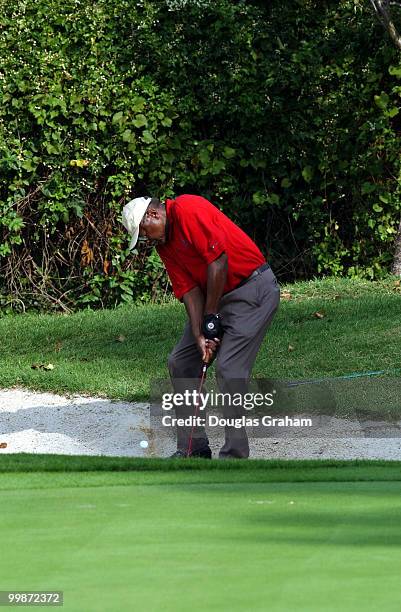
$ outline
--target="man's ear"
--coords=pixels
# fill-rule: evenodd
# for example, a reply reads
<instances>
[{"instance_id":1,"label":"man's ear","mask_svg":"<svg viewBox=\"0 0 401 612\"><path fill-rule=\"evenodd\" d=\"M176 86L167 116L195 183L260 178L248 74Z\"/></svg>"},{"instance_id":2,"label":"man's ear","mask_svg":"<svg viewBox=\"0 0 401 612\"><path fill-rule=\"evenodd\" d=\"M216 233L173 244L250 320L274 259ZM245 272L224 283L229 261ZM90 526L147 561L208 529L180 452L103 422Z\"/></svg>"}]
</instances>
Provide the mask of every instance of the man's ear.
<instances>
[{"instance_id":1,"label":"man's ear","mask_svg":"<svg viewBox=\"0 0 401 612\"><path fill-rule=\"evenodd\" d=\"M149 208L147 211L147 215L150 217L157 219L161 216L160 215L158 210L153 208Z\"/></svg>"}]
</instances>

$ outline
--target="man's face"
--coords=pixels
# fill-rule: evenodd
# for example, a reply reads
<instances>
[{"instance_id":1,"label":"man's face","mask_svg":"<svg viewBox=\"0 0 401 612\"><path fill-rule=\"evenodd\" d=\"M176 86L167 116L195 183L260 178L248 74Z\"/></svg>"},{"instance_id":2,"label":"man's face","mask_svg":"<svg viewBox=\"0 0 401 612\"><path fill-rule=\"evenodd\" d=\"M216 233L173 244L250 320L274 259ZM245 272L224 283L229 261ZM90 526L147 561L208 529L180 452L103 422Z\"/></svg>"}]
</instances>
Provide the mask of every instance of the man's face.
<instances>
[{"instance_id":1,"label":"man's face","mask_svg":"<svg viewBox=\"0 0 401 612\"><path fill-rule=\"evenodd\" d=\"M166 218L163 209L148 208L139 227L139 238L149 244L154 244L156 245L165 244L166 240Z\"/></svg>"}]
</instances>

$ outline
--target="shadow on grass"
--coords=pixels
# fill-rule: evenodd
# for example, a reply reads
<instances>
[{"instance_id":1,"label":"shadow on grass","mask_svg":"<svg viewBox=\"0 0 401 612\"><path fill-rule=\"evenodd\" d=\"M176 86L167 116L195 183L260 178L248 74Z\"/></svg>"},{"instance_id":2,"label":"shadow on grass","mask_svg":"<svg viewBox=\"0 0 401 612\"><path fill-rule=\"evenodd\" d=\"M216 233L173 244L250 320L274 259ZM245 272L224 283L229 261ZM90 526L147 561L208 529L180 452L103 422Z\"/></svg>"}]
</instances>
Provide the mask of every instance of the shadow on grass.
<instances>
[{"instance_id":1,"label":"shadow on grass","mask_svg":"<svg viewBox=\"0 0 401 612\"><path fill-rule=\"evenodd\" d=\"M248 517L247 526L258 529L256 538L259 542L272 543L287 543L295 546L303 544L369 547L379 547L383 546L392 548L401 546L401 532L400 528L401 516L400 494L401 490L401 485L400 490L391 497L387 494L380 507L374 510L367 510L359 507L354 510L350 510L333 502L333 510L327 511L327 505L331 503L331 499L321 499L316 502L316 506L321 506L322 511L300 510L297 500L290 506L286 501L286 508L282 512L273 510L268 506L259 506L266 509L261 517L260 511ZM246 537L247 541L251 537L248 530Z\"/></svg>"}]
</instances>

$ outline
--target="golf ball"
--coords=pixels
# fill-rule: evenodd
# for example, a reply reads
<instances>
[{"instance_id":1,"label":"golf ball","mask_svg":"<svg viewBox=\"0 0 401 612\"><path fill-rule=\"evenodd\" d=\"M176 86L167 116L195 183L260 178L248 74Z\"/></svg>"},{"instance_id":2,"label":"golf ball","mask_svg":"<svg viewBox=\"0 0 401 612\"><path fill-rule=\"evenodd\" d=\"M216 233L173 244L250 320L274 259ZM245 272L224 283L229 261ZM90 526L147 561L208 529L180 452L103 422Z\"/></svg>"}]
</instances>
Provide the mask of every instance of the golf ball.
<instances>
[{"instance_id":1,"label":"golf ball","mask_svg":"<svg viewBox=\"0 0 401 612\"><path fill-rule=\"evenodd\" d=\"M144 440L145 441L141 441L140 444L141 448L147 448L148 446L148 441Z\"/></svg>"}]
</instances>

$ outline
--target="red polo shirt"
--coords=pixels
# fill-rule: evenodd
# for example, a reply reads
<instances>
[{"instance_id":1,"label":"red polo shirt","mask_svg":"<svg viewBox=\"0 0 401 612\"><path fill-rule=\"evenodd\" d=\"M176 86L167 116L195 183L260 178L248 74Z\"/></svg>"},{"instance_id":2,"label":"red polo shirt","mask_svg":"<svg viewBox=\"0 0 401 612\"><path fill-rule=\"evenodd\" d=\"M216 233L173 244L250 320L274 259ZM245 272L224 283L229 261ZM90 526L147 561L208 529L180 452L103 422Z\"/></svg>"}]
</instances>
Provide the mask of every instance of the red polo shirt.
<instances>
[{"instance_id":1,"label":"red polo shirt","mask_svg":"<svg viewBox=\"0 0 401 612\"><path fill-rule=\"evenodd\" d=\"M205 198L193 195L181 195L175 199L166 201L166 214L168 222L168 242L156 248L167 270L176 298L181 300L184 294L196 286L200 287L206 295L207 279L207 266L225 251L228 261L228 271L224 293L232 290L245 278L266 261L261 252L249 236Z\"/></svg>"}]
</instances>

